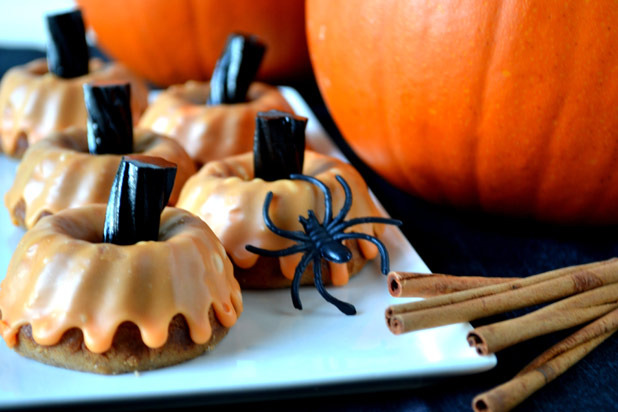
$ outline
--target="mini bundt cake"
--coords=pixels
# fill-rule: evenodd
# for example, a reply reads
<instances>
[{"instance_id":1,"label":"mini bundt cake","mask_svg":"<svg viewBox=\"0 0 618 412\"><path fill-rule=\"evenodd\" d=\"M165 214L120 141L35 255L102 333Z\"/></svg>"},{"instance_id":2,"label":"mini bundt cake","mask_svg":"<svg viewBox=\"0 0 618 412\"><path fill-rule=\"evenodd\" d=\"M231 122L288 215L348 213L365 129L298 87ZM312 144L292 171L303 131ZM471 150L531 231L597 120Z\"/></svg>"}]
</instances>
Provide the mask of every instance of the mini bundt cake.
<instances>
[{"instance_id":1,"label":"mini bundt cake","mask_svg":"<svg viewBox=\"0 0 618 412\"><path fill-rule=\"evenodd\" d=\"M257 37L240 34L231 34L228 39L224 51L219 59L209 82L190 81L182 85L175 85L162 92L145 113L140 121L139 126L177 139L199 167L212 160L250 151L253 145L254 123L258 112L271 110L292 111L287 102L276 87L253 81L261 63L266 47Z\"/></svg>"},{"instance_id":2,"label":"mini bundt cake","mask_svg":"<svg viewBox=\"0 0 618 412\"><path fill-rule=\"evenodd\" d=\"M5 203L14 224L30 228L41 218L68 208L93 203L106 203L109 196L116 171L121 160L121 155L95 155L89 153L88 136L86 129L71 128L63 132L57 132L29 147L18 167L14 183L5 196ZM177 165L178 169L175 186L170 199L170 205L175 204L184 183L196 171L193 162L179 144L172 139L144 130L135 130L134 151L146 155L160 157Z\"/></svg>"},{"instance_id":3,"label":"mini bundt cake","mask_svg":"<svg viewBox=\"0 0 618 412\"><path fill-rule=\"evenodd\" d=\"M264 249L277 250L292 246L294 241L279 236L267 229L263 217L264 201L268 192L274 192L269 213L276 226L284 230L295 231L303 229L298 216L305 216L310 208L318 216L324 216L324 194L316 186L304 181L284 179L269 181L254 177L254 153L245 153L209 163L187 181L181 192L177 205L201 217L221 240L235 267L235 275L243 288L268 288L289 286L294 276L295 269L301 258L300 254L277 258L259 256L245 249L248 244ZM303 174L317 178L329 188L332 194L333 211L339 210L344 203L345 195L343 188L336 180L337 175L342 176L350 186L354 200L348 215L349 219L368 216L381 216L362 177L352 166L337 159L309 151L304 151ZM362 268L366 260L376 258L379 249L370 241L359 239L348 239L342 242L352 251L352 259L346 263L335 263L322 261L323 282L338 285L346 285L350 276ZM384 229L383 224L365 223L354 227L354 231L374 236L380 235ZM313 284L313 270L310 264L302 278L301 284Z\"/></svg>"},{"instance_id":4,"label":"mini bundt cake","mask_svg":"<svg viewBox=\"0 0 618 412\"><path fill-rule=\"evenodd\" d=\"M193 358L213 348L235 323L243 308L239 286L233 275L233 268L220 242L203 221L184 210L168 207L162 212L158 240L141 242L123 246L102 242L106 213L106 205L90 205L63 211L43 219L23 237L12 258L5 278L0 285L0 332L9 347L23 355L48 364L79 370L107 374L152 369L174 364Z\"/></svg>"},{"instance_id":5,"label":"mini bundt cake","mask_svg":"<svg viewBox=\"0 0 618 412\"><path fill-rule=\"evenodd\" d=\"M28 146L37 142L52 132L63 130L71 126L86 127L87 121L87 114L83 96L82 85L89 83L130 83L132 88L131 107L135 124L146 108L148 96L148 89L145 83L120 64L114 63L106 63L96 58L90 58L82 16L79 10L47 16L47 28L49 33L47 58L38 59L24 65L14 67L7 71L0 83L0 149L9 156L20 157Z\"/></svg>"}]
</instances>

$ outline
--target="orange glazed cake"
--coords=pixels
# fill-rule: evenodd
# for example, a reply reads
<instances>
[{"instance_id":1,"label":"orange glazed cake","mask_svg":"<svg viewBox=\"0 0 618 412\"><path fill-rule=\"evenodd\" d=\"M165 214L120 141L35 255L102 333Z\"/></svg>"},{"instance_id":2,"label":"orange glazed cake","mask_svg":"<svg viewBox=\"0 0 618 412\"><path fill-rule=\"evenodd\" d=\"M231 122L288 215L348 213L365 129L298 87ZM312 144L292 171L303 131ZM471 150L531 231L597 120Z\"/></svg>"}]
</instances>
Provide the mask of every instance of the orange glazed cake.
<instances>
[{"instance_id":1,"label":"orange glazed cake","mask_svg":"<svg viewBox=\"0 0 618 412\"><path fill-rule=\"evenodd\" d=\"M23 355L48 364L90 372L110 374L157 368L185 361L212 349L235 323L243 308L240 288L233 275L233 268L219 240L203 221L184 210L168 207L162 212L158 240L140 242L123 246L102 242L106 210L106 205L89 205L63 211L43 219L23 237L10 262L6 277L0 285L0 332L9 347Z\"/></svg>"},{"instance_id":2,"label":"orange glazed cake","mask_svg":"<svg viewBox=\"0 0 618 412\"><path fill-rule=\"evenodd\" d=\"M211 161L252 150L256 115L260 112L271 110L292 111L288 104L277 88L263 83L253 81L266 51L266 46L255 36L238 33L233 33L228 38L222 54L218 60L209 82L190 81L182 85L175 85L162 92L155 101L147 110L138 126L176 138L199 166Z\"/></svg>"},{"instance_id":3,"label":"orange glazed cake","mask_svg":"<svg viewBox=\"0 0 618 412\"><path fill-rule=\"evenodd\" d=\"M41 218L68 208L93 203L106 203L108 199L116 171L121 160L122 155L97 155L89 153L87 132L85 129L71 128L63 132L57 132L29 147L18 167L14 183L5 196L5 203L14 224L30 228ZM162 158L177 165L176 182L168 204L174 205L185 182L195 171L195 167L191 159L176 141L149 131L136 129L134 140L134 149L135 153Z\"/></svg>"},{"instance_id":4,"label":"orange glazed cake","mask_svg":"<svg viewBox=\"0 0 618 412\"><path fill-rule=\"evenodd\" d=\"M276 226L284 230L292 231L303 230L298 216L305 216L311 208L319 217L324 215L324 195L317 187L305 181L284 179L269 181L254 177L253 153L245 153L209 163L187 181L181 192L177 205L201 217L221 240L235 267L235 274L242 287L255 288L285 287L291 285L301 254L282 257L263 257L248 251L244 247L249 244L263 249L274 250L284 249L293 245L293 241L279 236L267 229L263 217L264 201L268 192L273 192L273 198L268 212ZM373 201L362 177L352 166L337 159L306 150L304 154L303 174L317 178L329 188L332 195L333 211L338 211L344 204L345 192L336 179L337 174L342 176L350 186L354 200L348 214L349 218L381 215ZM378 254L378 249L373 243L362 239L347 239L342 242L352 253L352 259L346 263L321 262L324 282L339 285L347 284L350 276L360 270L368 259L374 259ZM383 232L385 226L375 223L364 223L354 227L355 232L378 236ZM311 263L304 273L301 284L313 284L313 271Z\"/></svg>"}]
</instances>

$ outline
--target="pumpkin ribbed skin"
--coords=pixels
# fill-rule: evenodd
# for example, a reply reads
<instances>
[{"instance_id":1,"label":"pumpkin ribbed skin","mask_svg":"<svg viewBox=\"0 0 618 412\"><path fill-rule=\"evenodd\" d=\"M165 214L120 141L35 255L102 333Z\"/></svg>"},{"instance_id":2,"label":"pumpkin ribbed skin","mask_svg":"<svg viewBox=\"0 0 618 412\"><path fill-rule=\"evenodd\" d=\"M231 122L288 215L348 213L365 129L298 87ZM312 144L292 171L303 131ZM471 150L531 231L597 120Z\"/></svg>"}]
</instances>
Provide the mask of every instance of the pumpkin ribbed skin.
<instances>
[{"instance_id":1,"label":"pumpkin ribbed skin","mask_svg":"<svg viewBox=\"0 0 618 412\"><path fill-rule=\"evenodd\" d=\"M209 80L216 61L222 52L227 36L234 31L241 31L258 35L268 46L258 77L269 80L294 77L307 73L310 67L308 56L304 26L304 0L224 0L78 0L86 22L96 32L98 44L106 51L140 75L161 86L183 83L189 80Z\"/></svg>"},{"instance_id":2,"label":"pumpkin ribbed skin","mask_svg":"<svg viewBox=\"0 0 618 412\"><path fill-rule=\"evenodd\" d=\"M447 4L428 1L383 1L307 0L307 30L311 56L319 87L341 132L360 156L382 175L401 188L433 201L501 213L536 217L543 220L574 223L618 223L618 3L611 0L565 2L557 0L487 2L478 0L456 1Z\"/></svg>"}]
</instances>

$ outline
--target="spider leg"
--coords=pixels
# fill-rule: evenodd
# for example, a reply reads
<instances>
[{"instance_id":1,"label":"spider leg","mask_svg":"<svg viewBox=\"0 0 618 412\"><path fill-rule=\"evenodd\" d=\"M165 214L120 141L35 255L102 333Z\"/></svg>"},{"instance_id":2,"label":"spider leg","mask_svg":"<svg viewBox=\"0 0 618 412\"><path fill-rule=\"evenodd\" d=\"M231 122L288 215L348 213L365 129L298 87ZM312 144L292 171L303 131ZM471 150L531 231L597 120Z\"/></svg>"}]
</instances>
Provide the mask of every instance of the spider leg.
<instances>
[{"instance_id":1,"label":"spider leg","mask_svg":"<svg viewBox=\"0 0 618 412\"><path fill-rule=\"evenodd\" d=\"M344 205L343 205L338 214L334 219L329 225L331 227L336 225L344 220L347 214L351 208L352 202L352 193L350 188L347 182L339 175L337 175L336 178L343 188L344 189L345 197ZM328 226L327 230L329 230Z\"/></svg>"},{"instance_id":2,"label":"spider leg","mask_svg":"<svg viewBox=\"0 0 618 412\"><path fill-rule=\"evenodd\" d=\"M291 174L290 177L292 179L299 180L303 180L312 183L320 188L324 195L325 211L323 220L322 225L326 225L330 223L332 219L332 197L329 188L322 182L314 177L300 174Z\"/></svg>"},{"instance_id":3,"label":"spider leg","mask_svg":"<svg viewBox=\"0 0 618 412\"><path fill-rule=\"evenodd\" d=\"M312 251L304 254L296 268L291 288L291 294L293 305L297 310L302 310L302 306L299 295L299 291L300 281L303 274L312 258L315 256L316 251Z\"/></svg>"},{"instance_id":4,"label":"spider leg","mask_svg":"<svg viewBox=\"0 0 618 412\"><path fill-rule=\"evenodd\" d=\"M378 217L363 217L361 218L356 218L345 221L335 226L331 226L326 229L331 233L340 232L349 227L352 226L365 223L378 223L389 224L399 226L403 223L399 220L390 218Z\"/></svg>"},{"instance_id":5,"label":"spider leg","mask_svg":"<svg viewBox=\"0 0 618 412\"><path fill-rule=\"evenodd\" d=\"M288 238L294 240L305 242L309 240L309 237L305 235L302 231L291 231L282 229L277 227L272 221L269 216L268 212L273 196L273 192L268 192L264 203L263 210L263 218L266 225L272 232L282 237Z\"/></svg>"},{"instance_id":6,"label":"spider leg","mask_svg":"<svg viewBox=\"0 0 618 412\"><path fill-rule=\"evenodd\" d=\"M327 292L325 288L322 280L321 267L321 259L319 256L315 256L313 270L314 268L314 283L316 288L320 294L325 300L334 305L342 312L347 315L352 315L356 314L356 310L354 306L348 303L342 301L336 298Z\"/></svg>"},{"instance_id":7,"label":"spider leg","mask_svg":"<svg viewBox=\"0 0 618 412\"><path fill-rule=\"evenodd\" d=\"M385 246L380 240L373 236L362 233L350 232L352 233L341 233L333 236L334 240L354 239L363 239L371 242L377 246L380 253L381 259L381 269L382 273L386 275L389 271L389 256L387 250Z\"/></svg>"},{"instance_id":8,"label":"spider leg","mask_svg":"<svg viewBox=\"0 0 618 412\"><path fill-rule=\"evenodd\" d=\"M269 250L256 247L252 245L246 245L245 249L252 253L257 254L262 256L273 257L280 257L289 255L305 251L311 247L305 244L300 244L285 249L279 250Z\"/></svg>"}]
</instances>

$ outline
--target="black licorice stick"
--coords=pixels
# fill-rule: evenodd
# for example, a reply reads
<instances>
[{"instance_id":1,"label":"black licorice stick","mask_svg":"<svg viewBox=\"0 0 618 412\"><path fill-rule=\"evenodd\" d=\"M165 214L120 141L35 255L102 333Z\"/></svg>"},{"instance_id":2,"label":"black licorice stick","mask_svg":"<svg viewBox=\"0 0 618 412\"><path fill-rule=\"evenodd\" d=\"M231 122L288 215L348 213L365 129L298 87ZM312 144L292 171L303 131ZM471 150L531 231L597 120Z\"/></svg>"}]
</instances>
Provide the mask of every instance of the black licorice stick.
<instances>
[{"instance_id":1,"label":"black licorice stick","mask_svg":"<svg viewBox=\"0 0 618 412\"><path fill-rule=\"evenodd\" d=\"M246 101L246 94L257 73L266 50L266 45L259 40L257 36L234 33L228 37L223 53L217 62L210 81L210 93L208 99L207 104L211 105L240 103Z\"/></svg>"},{"instance_id":2,"label":"black licorice stick","mask_svg":"<svg viewBox=\"0 0 618 412\"><path fill-rule=\"evenodd\" d=\"M116 174L108 202L103 237L103 242L121 245L130 245L142 241L157 241L159 236L160 214L168 202L171 194L176 174L176 165L161 158L139 155L123 156Z\"/></svg>"},{"instance_id":3,"label":"black licorice stick","mask_svg":"<svg viewBox=\"0 0 618 412\"><path fill-rule=\"evenodd\" d=\"M90 154L127 154L133 152L133 127L130 100L130 83L123 84L99 85L83 84L85 102L88 114L88 146Z\"/></svg>"},{"instance_id":4,"label":"black licorice stick","mask_svg":"<svg viewBox=\"0 0 618 412\"><path fill-rule=\"evenodd\" d=\"M287 179L292 174L302 174L304 159L306 118L280 111L272 110L265 112L259 112L256 119L256 125L254 137L254 177L268 181Z\"/></svg>"},{"instance_id":5,"label":"black licorice stick","mask_svg":"<svg viewBox=\"0 0 618 412\"><path fill-rule=\"evenodd\" d=\"M89 72L89 50L86 41L84 23L80 9L75 11L47 16L48 41L47 50L47 54L48 68L51 73L63 78L72 78L84 75Z\"/></svg>"}]
</instances>

